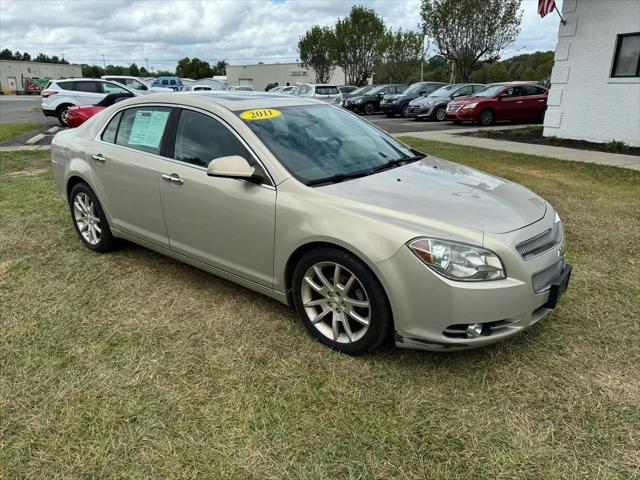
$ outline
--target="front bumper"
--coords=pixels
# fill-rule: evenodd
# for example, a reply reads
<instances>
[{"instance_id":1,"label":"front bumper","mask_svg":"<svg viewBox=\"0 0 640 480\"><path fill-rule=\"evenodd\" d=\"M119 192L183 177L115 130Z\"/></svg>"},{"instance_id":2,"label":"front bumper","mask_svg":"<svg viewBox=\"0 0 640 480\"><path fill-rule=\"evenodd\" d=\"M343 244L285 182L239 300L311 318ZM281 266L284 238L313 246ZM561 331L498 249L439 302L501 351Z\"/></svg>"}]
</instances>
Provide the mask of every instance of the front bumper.
<instances>
[{"instance_id":1,"label":"front bumper","mask_svg":"<svg viewBox=\"0 0 640 480\"><path fill-rule=\"evenodd\" d=\"M446 279L425 266L408 248L403 246L394 256L377 264L392 307L396 333L396 346L436 351L454 351L480 347L498 342L526 330L551 312L568 283L572 268L559 253L560 249L555 247L531 260L524 260L515 252L491 242L484 246L494 251L502 258L508 277L502 280L479 282L463 282ZM465 328L468 324L483 323L483 335L467 339ZM534 281L544 272L551 272L546 285L536 291ZM531 236L530 228L525 228L526 234L504 234L512 241L519 236Z\"/></svg>"},{"instance_id":2,"label":"front bumper","mask_svg":"<svg viewBox=\"0 0 640 480\"><path fill-rule=\"evenodd\" d=\"M418 106L409 106L408 116L415 118L431 118L435 110L431 107L423 105Z\"/></svg>"},{"instance_id":3,"label":"front bumper","mask_svg":"<svg viewBox=\"0 0 640 480\"><path fill-rule=\"evenodd\" d=\"M55 110L51 110L42 108L42 112L44 116L49 116L56 117L57 115Z\"/></svg>"},{"instance_id":4,"label":"front bumper","mask_svg":"<svg viewBox=\"0 0 640 480\"><path fill-rule=\"evenodd\" d=\"M380 108L384 114L397 114L401 113L402 108L401 104L389 103L380 103Z\"/></svg>"},{"instance_id":5,"label":"front bumper","mask_svg":"<svg viewBox=\"0 0 640 480\"><path fill-rule=\"evenodd\" d=\"M478 117L478 112L476 108L470 109L464 109L461 107L455 111L450 111L447 108L446 117L447 120L468 121L476 121Z\"/></svg>"}]
</instances>

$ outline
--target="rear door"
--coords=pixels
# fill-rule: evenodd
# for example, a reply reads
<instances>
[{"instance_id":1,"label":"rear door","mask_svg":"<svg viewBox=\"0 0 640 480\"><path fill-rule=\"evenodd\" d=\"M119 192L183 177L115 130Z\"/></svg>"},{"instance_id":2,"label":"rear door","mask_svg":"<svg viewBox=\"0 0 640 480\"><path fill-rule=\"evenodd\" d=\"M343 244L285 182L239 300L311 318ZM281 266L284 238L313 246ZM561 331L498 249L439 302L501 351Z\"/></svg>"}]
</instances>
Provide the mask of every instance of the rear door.
<instances>
[{"instance_id":1,"label":"rear door","mask_svg":"<svg viewBox=\"0 0 640 480\"><path fill-rule=\"evenodd\" d=\"M101 91L100 82L95 80L79 80L74 82L74 88L73 95L79 106L90 105L94 105L104 98L105 94Z\"/></svg>"},{"instance_id":2,"label":"rear door","mask_svg":"<svg viewBox=\"0 0 640 480\"><path fill-rule=\"evenodd\" d=\"M532 120L536 120L540 118L542 114L546 109L547 94L544 88L533 85L526 85L522 87L523 93L522 99L524 102L525 113L524 111L524 118Z\"/></svg>"},{"instance_id":3,"label":"rear door","mask_svg":"<svg viewBox=\"0 0 640 480\"><path fill-rule=\"evenodd\" d=\"M259 185L242 180L207 176L206 169L210 160L223 156L240 155L258 169L262 169L255 157L230 127L214 116L193 110L182 109L175 133L174 162L165 162L162 174L172 178L161 182L160 190L164 214L172 250L264 286L273 287L273 263L276 189L270 185Z\"/></svg>"},{"instance_id":4,"label":"rear door","mask_svg":"<svg viewBox=\"0 0 640 480\"><path fill-rule=\"evenodd\" d=\"M107 205L114 228L156 245L168 248L168 239L160 199L161 170L167 160L160 156L165 136L165 130L171 111L169 107L142 106L124 110L114 116L103 132L93 151L89 160L93 165L93 176L98 193L107 200L101 204Z\"/></svg>"}]
</instances>

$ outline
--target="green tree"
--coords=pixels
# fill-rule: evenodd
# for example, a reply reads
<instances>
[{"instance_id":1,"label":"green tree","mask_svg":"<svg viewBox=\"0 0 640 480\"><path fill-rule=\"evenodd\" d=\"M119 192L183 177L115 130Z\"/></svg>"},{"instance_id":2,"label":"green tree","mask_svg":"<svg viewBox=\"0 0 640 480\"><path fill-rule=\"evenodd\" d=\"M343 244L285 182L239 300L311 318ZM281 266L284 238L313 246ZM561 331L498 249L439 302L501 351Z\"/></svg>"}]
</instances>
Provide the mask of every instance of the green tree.
<instances>
[{"instance_id":1,"label":"green tree","mask_svg":"<svg viewBox=\"0 0 640 480\"><path fill-rule=\"evenodd\" d=\"M148 76L149 76L149 72L147 70L143 65L139 70L139 75L143 77Z\"/></svg>"},{"instance_id":2,"label":"green tree","mask_svg":"<svg viewBox=\"0 0 640 480\"><path fill-rule=\"evenodd\" d=\"M228 65L228 61L227 63L225 59L218 61L213 67L213 72L212 76L222 76L226 75L226 69Z\"/></svg>"},{"instance_id":3,"label":"green tree","mask_svg":"<svg viewBox=\"0 0 640 480\"><path fill-rule=\"evenodd\" d=\"M375 69L377 81L387 81L391 83L409 82L416 80L423 54L423 35L420 33L400 30L394 33L390 31L386 34L385 49L381 62L377 65Z\"/></svg>"},{"instance_id":4,"label":"green tree","mask_svg":"<svg viewBox=\"0 0 640 480\"><path fill-rule=\"evenodd\" d=\"M5 48L1 51L0 52L0 60L11 60L15 57L13 57L13 52L10 50Z\"/></svg>"},{"instance_id":5,"label":"green tree","mask_svg":"<svg viewBox=\"0 0 640 480\"><path fill-rule=\"evenodd\" d=\"M464 82L468 81L472 73L481 61L499 56L500 52L514 41L519 34L522 15L520 8L521 0L422 0L421 14L425 33L433 42L440 54L455 64L455 77Z\"/></svg>"},{"instance_id":6,"label":"green tree","mask_svg":"<svg viewBox=\"0 0 640 480\"><path fill-rule=\"evenodd\" d=\"M335 26L336 46L336 64L341 66L345 74L347 83L355 85L365 84L373 71L374 66L381 61L384 50L386 33L383 20L371 9L361 6L353 6L348 16L338 20Z\"/></svg>"},{"instance_id":7,"label":"green tree","mask_svg":"<svg viewBox=\"0 0 640 480\"><path fill-rule=\"evenodd\" d=\"M197 58L192 58L186 57L178 61L176 69L176 75L180 77L191 78L195 80L203 78L213 77L213 70L210 64Z\"/></svg>"},{"instance_id":8,"label":"green tree","mask_svg":"<svg viewBox=\"0 0 640 480\"><path fill-rule=\"evenodd\" d=\"M140 76L140 70L138 66L134 63L133 63L129 66L128 70L128 74L131 76Z\"/></svg>"},{"instance_id":9,"label":"green tree","mask_svg":"<svg viewBox=\"0 0 640 480\"><path fill-rule=\"evenodd\" d=\"M303 67L308 67L314 69L317 83L328 83L335 69L336 53L335 49L336 39L334 31L328 27L323 27L316 25L306 32L304 36L299 39L298 46L298 50L300 58L300 62Z\"/></svg>"}]
</instances>

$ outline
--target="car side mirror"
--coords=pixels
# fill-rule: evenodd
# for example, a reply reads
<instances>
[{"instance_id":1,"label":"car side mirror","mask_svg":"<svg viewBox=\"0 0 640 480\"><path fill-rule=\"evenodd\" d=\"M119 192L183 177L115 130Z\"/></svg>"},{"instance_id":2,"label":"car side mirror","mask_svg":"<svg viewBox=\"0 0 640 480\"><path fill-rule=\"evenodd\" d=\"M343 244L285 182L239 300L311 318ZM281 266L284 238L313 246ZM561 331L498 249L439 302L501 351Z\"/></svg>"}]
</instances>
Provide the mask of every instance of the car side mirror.
<instances>
[{"instance_id":1,"label":"car side mirror","mask_svg":"<svg viewBox=\"0 0 640 480\"><path fill-rule=\"evenodd\" d=\"M378 93L378 98L383 98L385 94L383 93Z\"/></svg>"},{"instance_id":2,"label":"car side mirror","mask_svg":"<svg viewBox=\"0 0 640 480\"><path fill-rule=\"evenodd\" d=\"M508 95L506 93L502 93L498 95L497 100L501 101L502 100L508 97Z\"/></svg>"},{"instance_id":3,"label":"car side mirror","mask_svg":"<svg viewBox=\"0 0 640 480\"><path fill-rule=\"evenodd\" d=\"M426 91L421 91L420 93L419 91L419 96L426 96L428 92Z\"/></svg>"},{"instance_id":4,"label":"car side mirror","mask_svg":"<svg viewBox=\"0 0 640 480\"><path fill-rule=\"evenodd\" d=\"M149 88L145 85L142 85L140 89L140 90L145 91L149 90L147 89Z\"/></svg>"},{"instance_id":5,"label":"car side mirror","mask_svg":"<svg viewBox=\"0 0 640 480\"><path fill-rule=\"evenodd\" d=\"M232 156L219 157L212 160L209 164L207 170L207 176L239 179L243 179L255 183L260 183L264 180L262 175L256 172L255 168L249 165L248 161L243 157L239 155L230 155Z\"/></svg>"}]
</instances>

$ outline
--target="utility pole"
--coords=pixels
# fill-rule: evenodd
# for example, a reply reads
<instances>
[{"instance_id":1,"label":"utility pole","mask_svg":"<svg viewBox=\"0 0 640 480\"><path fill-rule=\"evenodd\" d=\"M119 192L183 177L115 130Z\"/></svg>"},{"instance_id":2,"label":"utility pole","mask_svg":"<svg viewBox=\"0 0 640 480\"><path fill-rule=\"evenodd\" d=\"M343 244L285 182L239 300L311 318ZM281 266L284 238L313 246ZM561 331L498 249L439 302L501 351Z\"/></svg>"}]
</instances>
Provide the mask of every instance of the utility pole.
<instances>
[{"instance_id":1,"label":"utility pole","mask_svg":"<svg viewBox=\"0 0 640 480\"><path fill-rule=\"evenodd\" d=\"M106 55L102 54L101 55L103 62L103 68L105 68L106 70L106 65L105 56Z\"/></svg>"},{"instance_id":2,"label":"utility pole","mask_svg":"<svg viewBox=\"0 0 640 480\"><path fill-rule=\"evenodd\" d=\"M420 63L421 69L421 74L420 78L421 82L424 81L424 71L425 51L425 45L426 35L423 35L422 49L421 64Z\"/></svg>"},{"instance_id":3,"label":"utility pole","mask_svg":"<svg viewBox=\"0 0 640 480\"><path fill-rule=\"evenodd\" d=\"M145 60L146 66L147 71L149 71L149 67L148 58L143 59Z\"/></svg>"}]
</instances>

